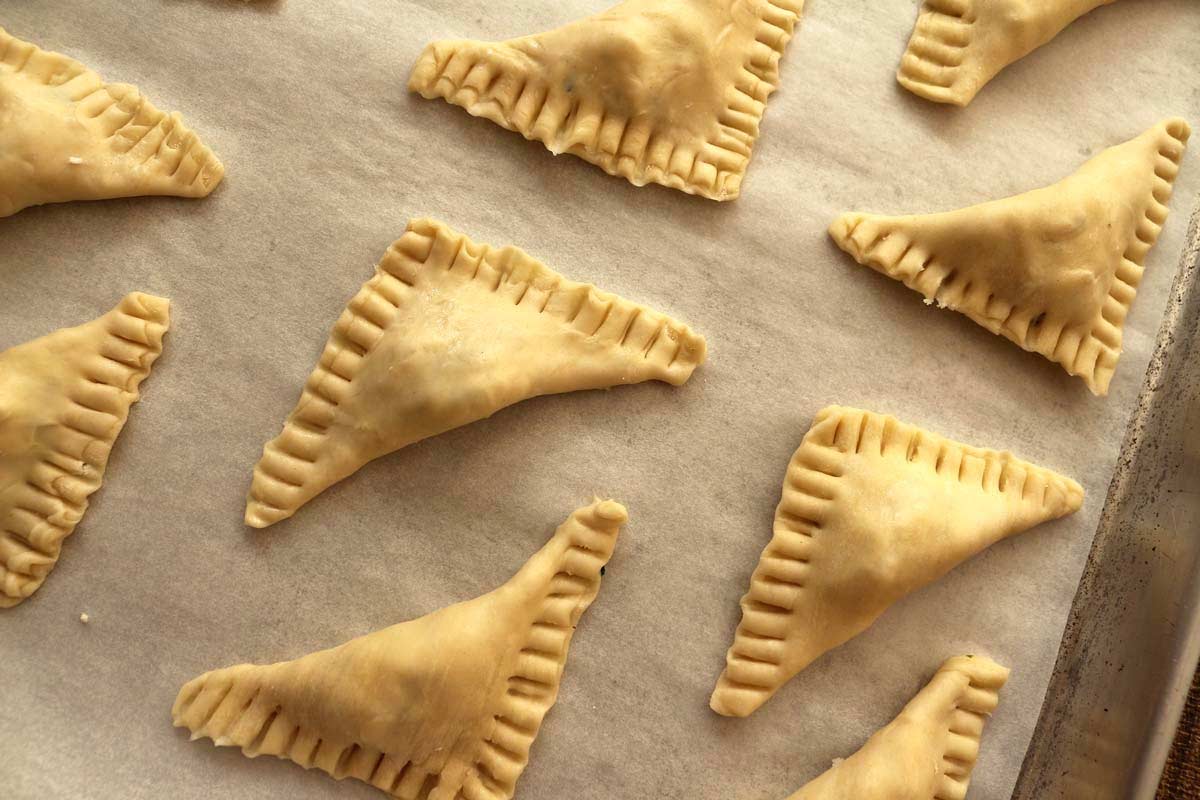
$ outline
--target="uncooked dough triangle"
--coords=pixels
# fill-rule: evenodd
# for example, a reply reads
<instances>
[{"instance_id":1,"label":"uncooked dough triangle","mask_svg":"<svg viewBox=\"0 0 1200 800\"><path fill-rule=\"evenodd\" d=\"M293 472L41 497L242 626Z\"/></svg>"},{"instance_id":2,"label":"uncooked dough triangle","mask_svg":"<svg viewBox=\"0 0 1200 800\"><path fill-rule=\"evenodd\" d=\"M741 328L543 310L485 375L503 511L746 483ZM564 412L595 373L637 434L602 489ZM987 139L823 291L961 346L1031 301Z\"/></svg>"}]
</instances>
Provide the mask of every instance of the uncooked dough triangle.
<instances>
[{"instance_id":1,"label":"uncooked dough triangle","mask_svg":"<svg viewBox=\"0 0 1200 800\"><path fill-rule=\"evenodd\" d=\"M609 499L576 510L547 543L510 581L488 594L295 660L267 666L242 665L206 673L183 686L172 710L174 725L191 729L193 738L211 737L216 744L238 746L251 758L265 753L323 770L337 778L352 777L408 800L498 800L511 798L543 719L556 700L573 630L599 590L602 569L610 557L627 511Z\"/></svg>"},{"instance_id":2,"label":"uncooked dough triangle","mask_svg":"<svg viewBox=\"0 0 1200 800\"><path fill-rule=\"evenodd\" d=\"M982 656L962 656L948 659L926 687L909 702L895 720L874 734L859 751L839 763L791 796L788 800L962 800L966 797L973 768L978 757L982 735L987 719L999 703L999 691L1007 681L1009 670Z\"/></svg>"},{"instance_id":3,"label":"uncooked dough triangle","mask_svg":"<svg viewBox=\"0 0 1200 800\"><path fill-rule=\"evenodd\" d=\"M502 42L440 41L428 46L413 69L408 89L431 99L439 97L543 144L554 153L569 152L639 186L652 182L719 201L737 198L769 95L779 86L779 62L802 9L803 0L629 0L604 12L548 32Z\"/></svg>"},{"instance_id":4,"label":"uncooked dough triangle","mask_svg":"<svg viewBox=\"0 0 1200 800\"><path fill-rule=\"evenodd\" d=\"M373 277L351 301L338 321L317 366L279 436L267 444L255 470L245 516L246 524L261 528L291 516L302 504L371 460L428 437L487 417L507 406L534 396L657 380L681 385L705 357L705 341L688 327L646 307L566 279L516 248L478 245L439 222L416 219L385 254Z\"/></svg>"},{"instance_id":5,"label":"uncooked dough triangle","mask_svg":"<svg viewBox=\"0 0 1200 800\"><path fill-rule=\"evenodd\" d=\"M125 424L131 405L139 399L139 386L162 351L163 339L169 324L169 302L164 299L134 292L125 297L115 309L88 324L58 331L0 353L0 607L13 607L39 588L59 558L63 540L71 534L87 509L89 496L101 486L112 445Z\"/></svg>"},{"instance_id":6,"label":"uncooked dough triangle","mask_svg":"<svg viewBox=\"0 0 1200 800\"><path fill-rule=\"evenodd\" d=\"M1167 205L1191 129L1184 120L1169 118L1132 140L1103 151L1059 183L1008 198L945 213L892 217L861 213L842 214L828 230L839 246L857 260L923 294L928 303L959 311L984 327L1063 366L1069 374L1080 376L1094 394L1105 395L1122 349L1122 328L1144 270L1145 257L1156 241L1168 214Z\"/></svg>"},{"instance_id":7,"label":"uncooked dough triangle","mask_svg":"<svg viewBox=\"0 0 1200 800\"><path fill-rule=\"evenodd\" d=\"M1084 492L1076 482L1001 452L970 447L897 421L892 417L849 408L831 407L821 410L789 464L771 540L763 552L741 606L744 614L711 700L713 710L729 716L747 716L769 699L783 684L823 654L864 631L896 600L940 578L955 566L999 540L1079 509Z\"/></svg>"},{"instance_id":8,"label":"uncooked dough triangle","mask_svg":"<svg viewBox=\"0 0 1200 800\"><path fill-rule=\"evenodd\" d=\"M1072 22L1092 10L1116 0L925 0L897 74L898 82L911 92L931 101L966 106L986 84L1007 66L1050 41Z\"/></svg>"},{"instance_id":9,"label":"uncooked dough triangle","mask_svg":"<svg viewBox=\"0 0 1200 800\"><path fill-rule=\"evenodd\" d=\"M205 197L219 184L224 172L222 164L177 115L159 111L131 85L105 83L98 75L64 54L47 52L0 29L0 218L34 205L79 200L94 200L147 195Z\"/></svg>"}]
</instances>

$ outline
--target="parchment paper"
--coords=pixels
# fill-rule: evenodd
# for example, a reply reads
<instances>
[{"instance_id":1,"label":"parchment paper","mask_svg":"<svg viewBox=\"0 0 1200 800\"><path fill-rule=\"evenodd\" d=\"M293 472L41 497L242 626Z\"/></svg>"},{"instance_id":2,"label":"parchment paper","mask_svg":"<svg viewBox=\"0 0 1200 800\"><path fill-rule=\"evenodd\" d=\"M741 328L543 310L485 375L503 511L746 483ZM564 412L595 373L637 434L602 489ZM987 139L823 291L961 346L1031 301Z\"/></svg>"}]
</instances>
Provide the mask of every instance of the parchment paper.
<instances>
[{"instance_id":1,"label":"parchment paper","mask_svg":"<svg viewBox=\"0 0 1200 800\"><path fill-rule=\"evenodd\" d=\"M977 800L1009 795L1034 724L1200 183L1196 152L1188 153L1167 223L1126 326L1126 351L1108 399L1092 398L1078 379L845 258L823 232L842 209L903 213L949 209L1046 185L1169 114L1200 122L1200 5L1191 0L1127 0L1094 12L990 84L966 111L935 106L901 91L892 77L917 12L913 0L813 0L789 49L740 201L725 206L656 187L640 189L449 106L406 95L406 75L425 42L442 37L504 38L548 28L605 8L608 0L291 0L253 4L207 0L0 0L0 23L14 34L75 56L110 80L135 83L162 108L180 110L228 165L227 181L208 201L148 199L39 207L0 222L0 348L97 317L131 289L173 298L173 331L110 462L107 480L42 590L0 618L0 793L7 798L372 798L376 790L188 738L170 725L169 710L180 685L211 667L288 659L488 591L510 576L571 510L597 493L622 500L632 514L597 601L578 629L561 691L517 790L521 800L780 799L862 745L953 653L985 651L1014 670L985 739L971 794ZM435 215L481 242L518 244L562 272L677 315L708 336L712 357L683 389L649 385L537 399L378 461L308 504L292 521L258 533L242 527L243 497L262 444L278 432L340 311L410 216ZM818 409L829 403L860 404L972 443L1005 448L1081 480L1089 495L1080 514L1001 544L891 609L870 631L816 662L749 720L720 719L706 705L739 615L738 600L767 539L787 462Z\"/></svg>"}]
</instances>

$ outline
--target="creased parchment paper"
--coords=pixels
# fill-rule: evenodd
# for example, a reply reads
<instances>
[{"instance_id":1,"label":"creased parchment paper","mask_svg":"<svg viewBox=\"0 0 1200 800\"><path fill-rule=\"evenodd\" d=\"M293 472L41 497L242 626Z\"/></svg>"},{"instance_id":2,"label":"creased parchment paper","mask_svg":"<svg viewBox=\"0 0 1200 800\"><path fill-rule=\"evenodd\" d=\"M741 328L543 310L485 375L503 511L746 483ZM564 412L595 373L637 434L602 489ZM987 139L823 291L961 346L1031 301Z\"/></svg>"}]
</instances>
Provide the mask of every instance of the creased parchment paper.
<instances>
[{"instance_id":1,"label":"creased parchment paper","mask_svg":"<svg viewBox=\"0 0 1200 800\"><path fill-rule=\"evenodd\" d=\"M861 745L954 653L986 652L1014 670L988 731L970 797L1006 798L1024 756L1200 184L1196 151L1187 154L1169 218L1126 326L1126 350L1108 399L1092 398L1078 379L845 258L824 233L840 210L904 213L949 209L1053 183L1094 153L1175 114L1200 123L1200 5L1192 0L1126 0L1092 13L989 85L966 111L935 106L901 91L892 77L917 13L912 0L812 0L789 51L740 200L724 206L656 187L639 189L446 105L406 95L407 73L426 41L446 37L503 38L548 28L603 9L607 0L280 0L1 0L0 23L15 35L75 56L110 80L136 83L159 107L180 111L228 165L227 180L208 201L149 199L40 207L0 221L0 347L97 317L131 289L173 298L173 331L112 458L106 482L42 590L0 618L0 794L6 798L372 798L376 790L188 738L170 725L170 705L184 681L215 666L289 659L490 590L511 575L573 508L599 493L626 503L632 515L597 600L575 636L559 702L547 719L517 793L520 800L779 800ZM261 445L279 431L337 316L410 216L437 216L480 242L518 244L563 273L674 314L708 336L711 358L681 390L657 384L537 399L377 461L310 503L291 521L259 533L242 527L243 500ZM787 462L817 410L829 403L859 404L974 444L1004 448L1080 480L1089 494L1080 514L998 545L892 609L868 632L813 664L749 720L720 719L706 705L740 613L737 601L767 539Z\"/></svg>"}]
</instances>

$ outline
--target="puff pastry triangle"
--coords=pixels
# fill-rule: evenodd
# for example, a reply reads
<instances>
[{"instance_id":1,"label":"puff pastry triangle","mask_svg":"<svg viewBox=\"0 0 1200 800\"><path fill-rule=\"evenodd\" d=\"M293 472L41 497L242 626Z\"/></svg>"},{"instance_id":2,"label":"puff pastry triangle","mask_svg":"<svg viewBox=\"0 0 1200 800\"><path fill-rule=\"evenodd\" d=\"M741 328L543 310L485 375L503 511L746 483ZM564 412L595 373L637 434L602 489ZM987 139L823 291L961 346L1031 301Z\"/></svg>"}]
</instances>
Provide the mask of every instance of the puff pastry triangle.
<instances>
[{"instance_id":1,"label":"puff pastry triangle","mask_svg":"<svg viewBox=\"0 0 1200 800\"><path fill-rule=\"evenodd\" d=\"M477 245L439 222L416 219L384 256L374 276L347 305L281 434L267 445L254 474L245 517L246 524L262 528L288 517L311 498L370 461L415 442L486 417L512 404L534 396L657 380L680 386L705 357L705 341L684 325L646 307L566 279L518 249Z\"/></svg>"},{"instance_id":2,"label":"puff pastry triangle","mask_svg":"<svg viewBox=\"0 0 1200 800\"><path fill-rule=\"evenodd\" d=\"M986 720L999 704L999 691L1007 681L1009 670L982 656L961 656L947 660L932 679L905 707L896 719L870 737L864 747L792 795L791 800L965 800Z\"/></svg>"},{"instance_id":3,"label":"puff pastry triangle","mask_svg":"<svg viewBox=\"0 0 1200 800\"><path fill-rule=\"evenodd\" d=\"M652 182L719 201L737 198L769 95L779 86L779 62L801 11L804 0L628 0L602 13L545 33L497 43L460 40L434 42L428 46L413 69L408 89L430 99L441 97L503 127L539 141L554 153L569 152L639 186Z\"/></svg>"},{"instance_id":4,"label":"puff pastry triangle","mask_svg":"<svg viewBox=\"0 0 1200 800\"><path fill-rule=\"evenodd\" d=\"M0 218L34 205L79 200L94 200L146 195L205 197L219 184L224 172L222 164L191 130L184 126L179 115L160 112L134 86L105 83L97 74L65 55L45 51L0 29Z\"/></svg>"},{"instance_id":5,"label":"puff pastry triangle","mask_svg":"<svg viewBox=\"0 0 1200 800\"><path fill-rule=\"evenodd\" d=\"M554 705L574 628L599 591L602 568L610 557L626 513L621 505L608 499L576 510L512 580L488 594L293 661L266 666L243 665L206 673L181 689L173 709L174 725L191 729L193 738L210 737L218 745L238 746L250 758L266 753L323 770L337 778L352 777L408 800L494 800L511 798L545 714Z\"/></svg>"},{"instance_id":6,"label":"puff pastry triangle","mask_svg":"<svg viewBox=\"0 0 1200 800\"><path fill-rule=\"evenodd\" d=\"M1116 0L925 0L897 74L899 83L914 94L935 102L966 106L986 84L1007 66L1050 41L1073 21L1092 10Z\"/></svg>"},{"instance_id":7,"label":"puff pastry triangle","mask_svg":"<svg viewBox=\"0 0 1200 800\"><path fill-rule=\"evenodd\" d=\"M134 292L124 298L116 308L94 321L74 328L64 329L0 353L0 607L13 607L39 588L59 558L63 540L71 534L87 509L89 496L101 486L111 449L126 421L131 405L139 399L139 386L162 351L163 339L169 324L169 302L164 299Z\"/></svg>"},{"instance_id":8,"label":"puff pastry triangle","mask_svg":"<svg viewBox=\"0 0 1200 800\"><path fill-rule=\"evenodd\" d=\"M789 464L771 540L763 552L741 604L743 616L710 703L714 711L729 716L748 716L770 698L784 683L821 655L864 631L896 600L940 578L955 566L999 540L1079 509L1084 492L1076 482L1001 452L970 447L897 421L892 417L849 408L831 407L821 410Z\"/></svg>"},{"instance_id":9,"label":"puff pastry triangle","mask_svg":"<svg viewBox=\"0 0 1200 800\"><path fill-rule=\"evenodd\" d=\"M928 302L961 312L985 328L1061 365L1070 374L1080 376L1094 394L1106 395L1122 346L1122 328L1142 275L1146 255L1153 246L1168 215L1167 205L1191 129L1182 119L1167 119L1131 141L1104 150L1060 183L1013 197L954 211L918 216L891 217L861 213L843 214L828 230L839 246L857 260L923 294Z\"/></svg>"}]
</instances>

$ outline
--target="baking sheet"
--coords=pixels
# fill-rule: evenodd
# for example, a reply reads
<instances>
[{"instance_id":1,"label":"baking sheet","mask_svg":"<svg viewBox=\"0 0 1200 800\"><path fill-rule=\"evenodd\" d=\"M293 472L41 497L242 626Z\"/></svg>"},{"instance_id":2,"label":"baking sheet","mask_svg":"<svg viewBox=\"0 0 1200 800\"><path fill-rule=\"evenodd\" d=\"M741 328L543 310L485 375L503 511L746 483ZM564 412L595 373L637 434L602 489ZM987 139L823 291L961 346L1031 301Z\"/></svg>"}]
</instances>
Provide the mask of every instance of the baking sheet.
<instances>
[{"instance_id":1,"label":"baking sheet","mask_svg":"<svg viewBox=\"0 0 1200 800\"><path fill-rule=\"evenodd\" d=\"M1180 266L1171 287L1157 343L1122 448L1101 519L1070 615L1041 714L1013 798L1021 800L1086 797L1090 800L1141 800L1155 797L1200 656L1200 492L1196 491L1196 466L1200 464L1200 283L1200 207L1197 203Z\"/></svg>"},{"instance_id":2,"label":"baking sheet","mask_svg":"<svg viewBox=\"0 0 1200 800\"><path fill-rule=\"evenodd\" d=\"M502 38L547 28L605 8L605 0L528 0L518 5L466 0L289 0L252 4L223 0L0 0L0 24L15 35L75 56L110 80L135 83L162 108L180 110L228 165L227 181L209 200L140 199L36 208L0 222L0 348L100 315L131 289L173 298L173 332L109 464L108 479L42 590L0 620L0 781L11 798L375 798L372 788L188 739L170 726L169 708L181 683L210 667L290 658L487 591L511 575L571 510L598 492L624 501L632 514L598 598L576 634L558 705L547 718L517 792L520 798L780 799L862 744L954 653L986 652L1014 669L975 770L973 799L1010 794L1040 708L1066 618L1149 353L1200 180L1196 153L1188 153L1167 223L1126 326L1126 350L1108 399L1092 398L1076 378L843 257L823 231L845 209L900 213L950 209L1057 181L1092 154L1176 113L1200 122L1200 6L1188 0L1130 0L1097 10L995 80L966 111L934 106L900 91L892 77L917 11L911 0L812 0L784 62L782 89L771 101L741 199L723 206L656 187L640 189L443 104L406 95L406 74L426 41L448 37ZM536 399L375 462L303 508L293 520L259 533L241 526L242 500L262 444L277 433L340 310L411 216L437 216L480 242L518 244L560 271L676 315L709 337L710 360L683 389L649 385ZM1002 447L1077 478L1090 493L1081 513L999 545L891 609L871 630L813 664L749 720L720 719L706 704L740 613L737 602L767 538L787 461L817 411L829 402L862 405L976 444Z\"/></svg>"}]
</instances>

